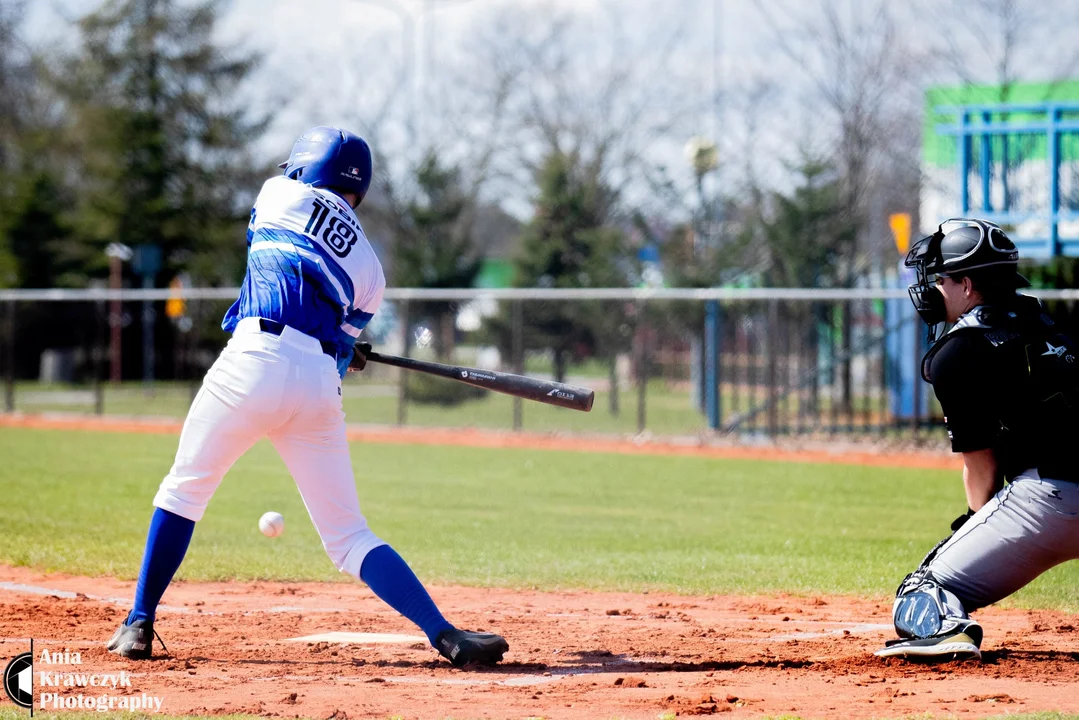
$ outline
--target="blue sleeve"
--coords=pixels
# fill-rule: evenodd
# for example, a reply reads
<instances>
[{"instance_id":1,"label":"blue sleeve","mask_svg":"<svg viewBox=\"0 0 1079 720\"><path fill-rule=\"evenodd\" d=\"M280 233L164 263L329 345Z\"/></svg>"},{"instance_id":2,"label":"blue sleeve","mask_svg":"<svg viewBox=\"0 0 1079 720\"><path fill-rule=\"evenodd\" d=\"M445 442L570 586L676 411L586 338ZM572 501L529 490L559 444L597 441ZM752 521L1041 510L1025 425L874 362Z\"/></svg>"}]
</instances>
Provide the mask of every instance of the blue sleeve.
<instances>
[{"instance_id":1,"label":"blue sleeve","mask_svg":"<svg viewBox=\"0 0 1079 720\"><path fill-rule=\"evenodd\" d=\"M354 348L350 347L344 354L339 353L339 357L337 363L337 368L341 378L344 379L348 371L348 368L354 353Z\"/></svg>"},{"instance_id":2,"label":"blue sleeve","mask_svg":"<svg viewBox=\"0 0 1079 720\"><path fill-rule=\"evenodd\" d=\"M338 358L337 365L339 374L343 380L346 375L348 367L354 353L354 346L358 339L339 329L337 336L336 342Z\"/></svg>"}]
</instances>

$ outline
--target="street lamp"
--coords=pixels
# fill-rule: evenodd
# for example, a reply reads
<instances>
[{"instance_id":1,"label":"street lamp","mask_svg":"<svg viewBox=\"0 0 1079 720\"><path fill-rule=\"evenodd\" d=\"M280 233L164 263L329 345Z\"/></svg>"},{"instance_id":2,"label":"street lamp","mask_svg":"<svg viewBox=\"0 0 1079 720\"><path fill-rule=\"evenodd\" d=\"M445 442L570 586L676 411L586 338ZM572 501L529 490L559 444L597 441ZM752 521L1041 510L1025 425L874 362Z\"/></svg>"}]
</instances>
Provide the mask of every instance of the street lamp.
<instances>
[{"instance_id":1,"label":"street lamp","mask_svg":"<svg viewBox=\"0 0 1079 720\"><path fill-rule=\"evenodd\" d=\"M718 169L718 151L715 143L703 137L697 136L688 140L684 147L684 155L694 168L699 207L699 212L696 233L700 235L705 235L705 225L710 219L708 209L710 204L706 202L703 185L703 179L706 174Z\"/></svg>"},{"instance_id":2,"label":"street lamp","mask_svg":"<svg viewBox=\"0 0 1079 720\"><path fill-rule=\"evenodd\" d=\"M372 5L392 12L397 15L402 24L402 69L403 83L406 88L406 125L409 136L410 145L414 144L415 136L414 118L417 105L414 72L415 74L415 15L397 0L354 0L354 2Z\"/></svg>"},{"instance_id":3,"label":"street lamp","mask_svg":"<svg viewBox=\"0 0 1079 720\"><path fill-rule=\"evenodd\" d=\"M109 317L110 333L110 380L118 384L121 380L121 355L122 303L118 294L122 285L122 263L131 260L134 254L131 248L121 243L109 243L104 252L109 259L110 277L110 289L116 293L111 300Z\"/></svg>"},{"instance_id":4,"label":"street lamp","mask_svg":"<svg viewBox=\"0 0 1079 720\"><path fill-rule=\"evenodd\" d=\"M352 0L356 2L372 5L395 13L402 22L402 73L407 92L406 124L410 146L422 145L423 137L416 141L416 111L418 106L417 97L422 94L422 100L427 100L427 89L430 84L430 76L433 71L433 42L431 21L436 5L460 4L472 0L442 0L438 3L433 0L424 0L422 7L416 14L399 0ZM416 23L417 17L424 19L424 65L422 69L421 82L416 81ZM422 82L423 88L422 93L419 86Z\"/></svg>"},{"instance_id":5,"label":"street lamp","mask_svg":"<svg viewBox=\"0 0 1079 720\"><path fill-rule=\"evenodd\" d=\"M699 370L694 386L697 391L698 407L706 413L710 429L719 429L721 417L720 380L720 309L718 301L712 300L705 303L705 318L702 344L697 346L695 337L693 353L695 360L692 367ZM708 210L710 204L706 202L703 185L704 176L718 168L718 151L715 143L705 138L698 136L690 139L684 147L685 158L691 163L695 174L699 208L694 226L694 239L693 248L695 257L703 251L703 237L710 246L710 232L706 235L711 214Z\"/></svg>"}]
</instances>

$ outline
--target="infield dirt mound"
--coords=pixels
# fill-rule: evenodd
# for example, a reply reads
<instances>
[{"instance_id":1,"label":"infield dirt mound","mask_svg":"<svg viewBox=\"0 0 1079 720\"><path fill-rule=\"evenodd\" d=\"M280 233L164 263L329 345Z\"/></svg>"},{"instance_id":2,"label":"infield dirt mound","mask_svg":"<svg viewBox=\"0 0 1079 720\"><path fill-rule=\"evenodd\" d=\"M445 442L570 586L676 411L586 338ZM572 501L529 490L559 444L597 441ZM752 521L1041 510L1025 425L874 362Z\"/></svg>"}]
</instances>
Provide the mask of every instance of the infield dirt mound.
<instances>
[{"instance_id":1,"label":"infield dirt mound","mask_svg":"<svg viewBox=\"0 0 1079 720\"><path fill-rule=\"evenodd\" d=\"M363 642L295 641L299 638L332 632L418 635L417 630L357 583L177 583L167 592L157 625L171 656L155 646L155 661L133 663L105 653L103 644L123 617L134 588L132 582L41 574L20 568L0 567L0 656L14 657L33 636L36 649L81 651L82 666L51 668L89 673L132 672L131 693L161 696L168 714L246 712L270 716L351 719L366 717L449 717L654 718L667 712L685 715L728 713L734 717L796 713L803 717L881 718L927 712L971 717L1035 710L1079 711L1079 648L1074 644L1079 617L1058 612L988 609L978 614L986 629L985 661L929 665L879 660L870 654L891 636L889 602L841 597L693 597L654 593L636 594L434 587L432 593L451 620L465 627L501 633L510 641L510 653L498 668L458 671L444 661L421 639L373 637ZM99 688L59 688L64 695L102 694Z\"/></svg>"}]
</instances>

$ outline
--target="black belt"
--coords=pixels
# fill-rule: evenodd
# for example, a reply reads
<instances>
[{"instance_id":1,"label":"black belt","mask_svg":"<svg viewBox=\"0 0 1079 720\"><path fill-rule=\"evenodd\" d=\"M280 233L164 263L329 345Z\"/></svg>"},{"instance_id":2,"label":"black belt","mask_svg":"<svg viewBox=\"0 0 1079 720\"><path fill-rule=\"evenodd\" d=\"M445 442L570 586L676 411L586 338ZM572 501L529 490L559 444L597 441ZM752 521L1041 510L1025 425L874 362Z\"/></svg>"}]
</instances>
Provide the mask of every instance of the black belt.
<instances>
[{"instance_id":1,"label":"black belt","mask_svg":"<svg viewBox=\"0 0 1079 720\"><path fill-rule=\"evenodd\" d=\"M279 336L287 326L284 324L276 321L263 318L259 318L260 329L264 332ZM330 356L336 361L337 359L337 348L335 344L327 341L319 341L322 349L324 353Z\"/></svg>"}]
</instances>

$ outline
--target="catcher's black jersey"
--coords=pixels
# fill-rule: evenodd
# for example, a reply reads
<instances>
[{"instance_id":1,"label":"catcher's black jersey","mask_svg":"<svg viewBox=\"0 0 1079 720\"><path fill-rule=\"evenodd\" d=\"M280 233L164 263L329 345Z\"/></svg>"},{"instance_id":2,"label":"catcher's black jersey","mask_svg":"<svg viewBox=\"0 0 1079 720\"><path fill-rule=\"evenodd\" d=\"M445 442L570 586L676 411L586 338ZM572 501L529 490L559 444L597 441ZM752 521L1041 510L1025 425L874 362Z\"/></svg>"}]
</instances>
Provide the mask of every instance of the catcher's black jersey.
<instances>
[{"instance_id":1,"label":"catcher's black jersey","mask_svg":"<svg viewBox=\"0 0 1079 720\"><path fill-rule=\"evenodd\" d=\"M1057 328L1036 299L1019 295L1015 303L1006 307L978 307L966 315L926 354L922 369L923 377L931 383L944 411L953 451L960 453L992 448L1006 478L1031 468L1040 468L1046 477L1062 477L1079 475L1079 456L1073 443L1079 435L1079 348Z\"/></svg>"}]
</instances>

